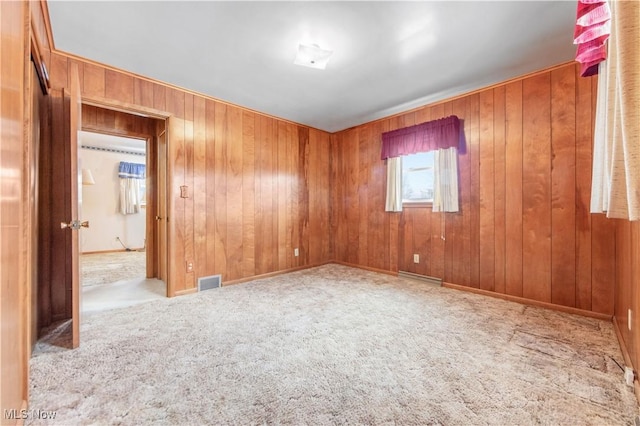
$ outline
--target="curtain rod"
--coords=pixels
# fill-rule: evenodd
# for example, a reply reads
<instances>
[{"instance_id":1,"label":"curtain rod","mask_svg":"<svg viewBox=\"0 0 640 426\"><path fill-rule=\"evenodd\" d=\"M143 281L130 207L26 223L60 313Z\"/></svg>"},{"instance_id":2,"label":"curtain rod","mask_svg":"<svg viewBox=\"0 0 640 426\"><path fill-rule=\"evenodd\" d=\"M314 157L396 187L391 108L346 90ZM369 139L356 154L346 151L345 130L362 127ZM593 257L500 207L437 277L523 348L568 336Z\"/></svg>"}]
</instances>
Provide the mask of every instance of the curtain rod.
<instances>
[{"instance_id":1,"label":"curtain rod","mask_svg":"<svg viewBox=\"0 0 640 426\"><path fill-rule=\"evenodd\" d=\"M146 156L146 153L137 152L111 148L98 147L94 146L85 145L81 145L81 148L86 149L92 150L109 152L134 155L142 156Z\"/></svg>"}]
</instances>

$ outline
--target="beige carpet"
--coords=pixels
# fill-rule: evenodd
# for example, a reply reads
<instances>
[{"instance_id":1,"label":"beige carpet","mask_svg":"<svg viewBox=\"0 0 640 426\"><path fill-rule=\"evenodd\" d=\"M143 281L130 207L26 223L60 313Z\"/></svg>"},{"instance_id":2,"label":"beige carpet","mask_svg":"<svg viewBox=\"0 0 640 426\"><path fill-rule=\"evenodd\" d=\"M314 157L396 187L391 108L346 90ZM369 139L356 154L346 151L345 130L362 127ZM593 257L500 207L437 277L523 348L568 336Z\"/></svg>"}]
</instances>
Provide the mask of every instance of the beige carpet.
<instances>
[{"instance_id":1,"label":"beige carpet","mask_svg":"<svg viewBox=\"0 0 640 426\"><path fill-rule=\"evenodd\" d=\"M110 284L125 280L130 280L134 278L144 278L146 275L146 252L130 251L124 251L120 252L84 254L80 257L81 267L81 284L85 287Z\"/></svg>"},{"instance_id":2,"label":"beige carpet","mask_svg":"<svg viewBox=\"0 0 640 426\"><path fill-rule=\"evenodd\" d=\"M614 361L623 362L611 323L550 311L337 265L327 266L171 299L162 299L128 308L92 314L83 325L83 345L72 352L40 342L31 361L30 408L57 411L56 421L47 424L119 424L127 425L164 424L388 424L499 425L512 424L629 425L638 411L632 389L623 384L623 374Z\"/></svg>"}]
</instances>

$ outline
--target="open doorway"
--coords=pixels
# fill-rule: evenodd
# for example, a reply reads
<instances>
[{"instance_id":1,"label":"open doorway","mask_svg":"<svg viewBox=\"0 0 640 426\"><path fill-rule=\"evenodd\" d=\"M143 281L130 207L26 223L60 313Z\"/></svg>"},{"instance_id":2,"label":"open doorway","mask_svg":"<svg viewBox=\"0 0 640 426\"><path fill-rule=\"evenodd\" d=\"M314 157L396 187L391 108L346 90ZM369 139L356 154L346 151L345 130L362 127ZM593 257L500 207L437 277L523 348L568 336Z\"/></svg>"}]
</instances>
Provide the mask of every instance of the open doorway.
<instances>
[{"instance_id":1,"label":"open doorway","mask_svg":"<svg viewBox=\"0 0 640 426\"><path fill-rule=\"evenodd\" d=\"M90 227L81 233L81 265L82 311L88 313L129 306L164 297L166 293L166 284L155 278L147 278L147 214L146 179L148 167L147 162L147 139L117 136L93 132L81 131L79 140L83 182L80 200L82 219L90 222Z\"/></svg>"}]
</instances>

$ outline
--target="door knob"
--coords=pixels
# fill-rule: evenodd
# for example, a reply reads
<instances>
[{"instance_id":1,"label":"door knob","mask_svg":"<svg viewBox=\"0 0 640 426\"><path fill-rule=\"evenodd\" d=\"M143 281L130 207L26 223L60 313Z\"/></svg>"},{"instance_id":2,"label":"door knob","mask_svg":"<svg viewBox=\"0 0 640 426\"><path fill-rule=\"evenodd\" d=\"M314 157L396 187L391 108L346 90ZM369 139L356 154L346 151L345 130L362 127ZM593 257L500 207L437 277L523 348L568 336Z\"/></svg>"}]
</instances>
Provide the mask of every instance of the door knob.
<instances>
[{"instance_id":1,"label":"door knob","mask_svg":"<svg viewBox=\"0 0 640 426\"><path fill-rule=\"evenodd\" d=\"M66 228L74 230L78 230L82 227L89 228L89 221L85 221L81 222L78 220L73 220L68 223L63 222L62 221L60 225L61 229L66 229Z\"/></svg>"},{"instance_id":2,"label":"door knob","mask_svg":"<svg viewBox=\"0 0 640 426\"><path fill-rule=\"evenodd\" d=\"M156 220L160 220L163 218L157 215L155 217Z\"/></svg>"}]
</instances>

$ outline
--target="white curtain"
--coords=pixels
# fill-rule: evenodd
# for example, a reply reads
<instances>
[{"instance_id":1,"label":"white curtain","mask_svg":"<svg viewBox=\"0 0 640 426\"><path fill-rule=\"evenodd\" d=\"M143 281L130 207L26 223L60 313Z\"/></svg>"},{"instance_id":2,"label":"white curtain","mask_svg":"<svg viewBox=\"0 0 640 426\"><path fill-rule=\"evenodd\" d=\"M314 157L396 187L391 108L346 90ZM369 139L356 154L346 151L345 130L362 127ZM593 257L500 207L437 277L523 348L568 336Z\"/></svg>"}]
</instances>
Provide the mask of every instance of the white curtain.
<instances>
[{"instance_id":1,"label":"white curtain","mask_svg":"<svg viewBox=\"0 0 640 426\"><path fill-rule=\"evenodd\" d=\"M134 214L140 212L143 200L142 199L141 187L142 183L145 178L145 170L146 168L144 164L130 163L122 161L119 165L118 171L118 175L120 179L120 211L123 215L130 214Z\"/></svg>"},{"instance_id":2,"label":"white curtain","mask_svg":"<svg viewBox=\"0 0 640 426\"><path fill-rule=\"evenodd\" d=\"M140 212L142 200L141 199L141 190L140 186L141 180L134 178L120 178L120 210L123 215L136 213Z\"/></svg>"},{"instance_id":3,"label":"white curtain","mask_svg":"<svg viewBox=\"0 0 640 426\"><path fill-rule=\"evenodd\" d=\"M626 2L610 1L612 18L609 44L608 59L600 64L595 126L591 208L591 213L606 213L607 217L640 220L640 50L638 46L640 38L640 2Z\"/></svg>"},{"instance_id":4,"label":"white curtain","mask_svg":"<svg viewBox=\"0 0 640 426\"><path fill-rule=\"evenodd\" d=\"M452 147L447 149L440 149L435 151L434 160L434 197L432 209L433 212L459 212L459 206L458 173L457 149Z\"/></svg>"},{"instance_id":5,"label":"white curtain","mask_svg":"<svg viewBox=\"0 0 640 426\"><path fill-rule=\"evenodd\" d=\"M387 159L387 185L386 198L385 211L390 212L402 212L402 161L401 157L392 157Z\"/></svg>"}]
</instances>

